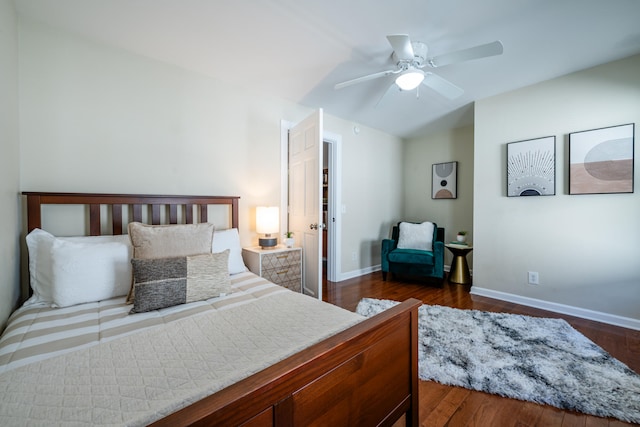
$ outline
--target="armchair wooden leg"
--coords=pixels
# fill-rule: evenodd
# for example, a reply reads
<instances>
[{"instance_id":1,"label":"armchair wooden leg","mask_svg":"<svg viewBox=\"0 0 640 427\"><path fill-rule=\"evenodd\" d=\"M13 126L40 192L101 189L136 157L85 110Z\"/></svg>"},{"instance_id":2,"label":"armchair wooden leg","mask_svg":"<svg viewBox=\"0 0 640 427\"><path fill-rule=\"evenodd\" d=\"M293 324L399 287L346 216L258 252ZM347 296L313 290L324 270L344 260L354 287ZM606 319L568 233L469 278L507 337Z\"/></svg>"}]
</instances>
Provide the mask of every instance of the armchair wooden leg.
<instances>
[{"instance_id":1,"label":"armchair wooden leg","mask_svg":"<svg viewBox=\"0 0 640 427\"><path fill-rule=\"evenodd\" d=\"M383 271L382 272L383 281L386 281L387 276L387 272Z\"/></svg>"}]
</instances>

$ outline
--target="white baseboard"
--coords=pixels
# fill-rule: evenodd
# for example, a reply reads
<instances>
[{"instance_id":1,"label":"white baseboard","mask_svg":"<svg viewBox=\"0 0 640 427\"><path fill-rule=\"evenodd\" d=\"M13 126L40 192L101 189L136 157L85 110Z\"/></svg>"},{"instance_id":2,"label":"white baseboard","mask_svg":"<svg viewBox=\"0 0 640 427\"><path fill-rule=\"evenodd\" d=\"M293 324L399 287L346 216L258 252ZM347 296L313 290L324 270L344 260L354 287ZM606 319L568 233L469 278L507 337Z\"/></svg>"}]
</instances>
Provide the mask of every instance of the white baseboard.
<instances>
[{"instance_id":1,"label":"white baseboard","mask_svg":"<svg viewBox=\"0 0 640 427\"><path fill-rule=\"evenodd\" d=\"M339 274L338 282L361 276L382 270L380 265L375 265L364 269L354 270L344 273Z\"/></svg>"},{"instance_id":2,"label":"white baseboard","mask_svg":"<svg viewBox=\"0 0 640 427\"><path fill-rule=\"evenodd\" d=\"M553 312L565 314L572 316L596 321L604 323L636 330L640 330L640 320L581 308L517 295L478 287L472 286L470 292L473 295L481 296L510 302Z\"/></svg>"},{"instance_id":3,"label":"white baseboard","mask_svg":"<svg viewBox=\"0 0 640 427\"><path fill-rule=\"evenodd\" d=\"M346 280L375 272L381 270L381 265L375 265L364 269L349 271L351 272L342 273L339 275L338 282ZM444 267L444 271L449 272L450 268L447 264Z\"/></svg>"},{"instance_id":4,"label":"white baseboard","mask_svg":"<svg viewBox=\"0 0 640 427\"><path fill-rule=\"evenodd\" d=\"M595 321L631 329L636 330L640 330L640 320L596 311L527 297L484 288L480 288L476 286L472 286L470 292L473 295L481 296L510 302L540 309ZM379 265L375 265L364 269L356 270L340 274L338 281L342 281L379 271L382 267ZM445 265L445 271L449 271L449 266Z\"/></svg>"}]
</instances>

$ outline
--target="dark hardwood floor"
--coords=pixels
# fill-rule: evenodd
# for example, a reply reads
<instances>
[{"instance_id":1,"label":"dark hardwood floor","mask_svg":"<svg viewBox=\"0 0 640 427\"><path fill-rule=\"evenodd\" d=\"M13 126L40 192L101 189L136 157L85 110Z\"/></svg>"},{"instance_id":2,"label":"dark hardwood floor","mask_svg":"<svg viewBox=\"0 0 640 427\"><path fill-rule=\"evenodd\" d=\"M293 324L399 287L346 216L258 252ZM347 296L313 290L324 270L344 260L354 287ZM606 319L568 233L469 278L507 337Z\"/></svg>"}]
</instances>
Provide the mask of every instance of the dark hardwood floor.
<instances>
[{"instance_id":1,"label":"dark hardwood floor","mask_svg":"<svg viewBox=\"0 0 640 427\"><path fill-rule=\"evenodd\" d=\"M379 271L370 274L338 283L330 282L323 283L323 294L326 301L347 309L354 311L360 299L366 297L401 301L411 297L419 299L425 303L441 305L463 309L472 309L565 319L576 329L635 371L640 373L640 331L631 330L493 299L469 295L469 287L446 283L442 289L432 285L389 278L385 283ZM419 389L420 411L420 425L432 427L445 426L590 426L626 426L633 425L618 420L589 416L579 413L561 410L554 407L516 400L457 387L447 386L432 381L421 381Z\"/></svg>"}]
</instances>

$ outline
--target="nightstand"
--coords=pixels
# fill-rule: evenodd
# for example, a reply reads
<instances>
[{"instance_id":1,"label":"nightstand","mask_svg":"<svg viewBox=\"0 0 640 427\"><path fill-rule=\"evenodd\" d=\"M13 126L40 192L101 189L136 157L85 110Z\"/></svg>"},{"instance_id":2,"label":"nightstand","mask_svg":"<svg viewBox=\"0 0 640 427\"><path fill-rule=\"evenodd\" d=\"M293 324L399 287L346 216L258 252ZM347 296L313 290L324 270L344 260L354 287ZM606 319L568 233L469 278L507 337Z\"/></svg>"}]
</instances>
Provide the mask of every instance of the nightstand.
<instances>
[{"instance_id":1,"label":"nightstand","mask_svg":"<svg viewBox=\"0 0 640 427\"><path fill-rule=\"evenodd\" d=\"M258 247L243 248L242 254L245 264L250 271L272 282L297 292L301 292L302 288L302 249L298 247L296 248L291 248L279 246L273 249L268 249L264 250Z\"/></svg>"}]
</instances>

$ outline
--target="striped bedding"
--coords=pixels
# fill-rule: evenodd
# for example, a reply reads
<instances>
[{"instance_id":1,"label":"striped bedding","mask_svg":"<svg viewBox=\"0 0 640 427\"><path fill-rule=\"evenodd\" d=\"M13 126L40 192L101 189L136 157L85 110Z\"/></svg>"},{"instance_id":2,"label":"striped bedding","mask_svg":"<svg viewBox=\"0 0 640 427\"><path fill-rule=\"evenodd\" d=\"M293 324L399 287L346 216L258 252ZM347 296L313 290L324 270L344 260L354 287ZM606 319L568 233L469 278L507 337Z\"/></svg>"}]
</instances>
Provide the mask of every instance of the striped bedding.
<instances>
[{"instance_id":1,"label":"striped bedding","mask_svg":"<svg viewBox=\"0 0 640 427\"><path fill-rule=\"evenodd\" d=\"M15 314L3 342L4 372L0 373L0 426L144 426L221 390L363 320L362 316L275 285L251 273L232 275L234 293L201 303L191 303L151 313L127 315L131 305L124 305L124 297L97 304L86 304L70 309L57 309L28 307ZM62 338L62 345L56 344L52 337Z\"/></svg>"},{"instance_id":2,"label":"striped bedding","mask_svg":"<svg viewBox=\"0 0 640 427\"><path fill-rule=\"evenodd\" d=\"M272 294L290 291L272 283L250 272L231 275L232 294L207 300L129 316L132 305L125 304L125 296L99 302L83 304L64 308L53 308L38 306L23 307L12 314L0 341L0 373L34 362L118 338L135 332L171 322L194 315L219 310L224 310L256 300Z\"/></svg>"}]
</instances>

